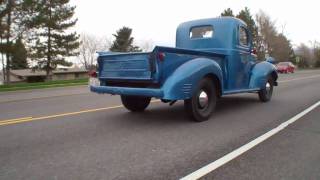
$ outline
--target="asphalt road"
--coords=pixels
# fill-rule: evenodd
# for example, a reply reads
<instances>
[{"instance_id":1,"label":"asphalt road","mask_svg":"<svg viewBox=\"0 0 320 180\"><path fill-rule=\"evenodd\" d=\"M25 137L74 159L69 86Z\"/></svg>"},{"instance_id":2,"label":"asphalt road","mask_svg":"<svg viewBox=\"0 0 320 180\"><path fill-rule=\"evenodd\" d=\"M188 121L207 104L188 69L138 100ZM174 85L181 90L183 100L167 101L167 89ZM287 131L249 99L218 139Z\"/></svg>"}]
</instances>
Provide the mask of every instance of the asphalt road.
<instances>
[{"instance_id":1,"label":"asphalt road","mask_svg":"<svg viewBox=\"0 0 320 180\"><path fill-rule=\"evenodd\" d=\"M145 113L139 114L131 113L121 107L119 96L99 95L90 93L85 86L4 93L0 93L0 179L44 179L48 180L65 179L179 179L210 163L270 130L320 100L320 70L314 71L300 71L294 74L280 75L279 86L275 89L272 101L267 103L259 102L256 94L246 94L227 96L221 99L214 116L208 121L200 123L189 121L184 111L182 101L170 107L166 104L156 102L152 103ZM319 179L320 169L320 142L320 108L316 108L294 124L230 162L207 175L202 179Z\"/></svg>"}]
</instances>

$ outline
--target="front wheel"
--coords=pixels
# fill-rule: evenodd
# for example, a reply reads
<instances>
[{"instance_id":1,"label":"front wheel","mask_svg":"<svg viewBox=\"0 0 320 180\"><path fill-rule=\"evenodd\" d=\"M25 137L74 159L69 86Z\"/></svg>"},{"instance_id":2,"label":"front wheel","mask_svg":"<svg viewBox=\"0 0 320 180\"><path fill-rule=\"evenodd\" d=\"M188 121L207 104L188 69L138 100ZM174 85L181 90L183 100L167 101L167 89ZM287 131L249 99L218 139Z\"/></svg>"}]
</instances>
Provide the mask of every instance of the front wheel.
<instances>
[{"instance_id":1,"label":"front wheel","mask_svg":"<svg viewBox=\"0 0 320 180\"><path fill-rule=\"evenodd\" d=\"M209 119L209 118L214 111L216 106L217 98L216 90L214 84L212 80L208 78L203 78L200 82L198 87L192 98L188 99L184 101L184 104L186 111L189 115L194 121L201 122Z\"/></svg>"},{"instance_id":2,"label":"front wheel","mask_svg":"<svg viewBox=\"0 0 320 180\"><path fill-rule=\"evenodd\" d=\"M258 93L260 101L265 102L266 102L270 101L273 93L274 81L274 79L270 76L266 82L264 86Z\"/></svg>"},{"instance_id":3,"label":"front wheel","mask_svg":"<svg viewBox=\"0 0 320 180\"><path fill-rule=\"evenodd\" d=\"M122 103L126 109L127 109L133 112L141 112L145 110L148 106L150 103L151 99L150 97L136 96L128 96L122 95L121 98Z\"/></svg>"}]
</instances>

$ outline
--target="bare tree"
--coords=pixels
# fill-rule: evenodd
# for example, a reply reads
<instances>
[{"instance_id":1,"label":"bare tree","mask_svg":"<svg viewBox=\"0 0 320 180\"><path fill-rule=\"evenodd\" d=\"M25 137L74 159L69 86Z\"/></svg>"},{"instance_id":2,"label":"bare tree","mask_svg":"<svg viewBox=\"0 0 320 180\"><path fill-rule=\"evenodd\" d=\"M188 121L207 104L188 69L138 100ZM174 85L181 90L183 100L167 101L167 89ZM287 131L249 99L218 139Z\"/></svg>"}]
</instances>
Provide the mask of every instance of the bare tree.
<instances>
[{"instance_id":1,"label":"bare tree","mask_svg":"<svg viewBox=\"0 0 320 180\"><path fill-rule=\"evenodd\" d=\"M256 20L258 28L257 47L258 45L258 56L261 60L265 57L265 53L273 57L278 61L289 61L289 60L293 62L295 61L295 57L293 49L290 40L286 37L284 32L285 28L285 25L282 26L282 31L283 32L279 33L276 27L276 22L272 20L271 19L267 14L262 11L260 11L256 16Z\"/></svg>"},{"instance_id":2,"label":"bare tree","mask_svg":"<svg viewBox=\"0 0 320 180\"><path fill-rule=\"evenodd\" d=\"M272 50L272 46L271 44L276 37L277 35L277 31L275 26L275 22L271 20L271 18L264 12L260 10L258 14L256 16L256 21L258 28L257 45L258 53L258 57L262 59L264 58L266 53L269 54Z\"/></svg>"},{"instance_id":3,"label":"bare tree","mask_svg":"<svg viewBox=\"0 0 320 180\"><path fill-rule=\"evenodd\" d=\"M97 62L95 61L97 60L96 53L99 51L105 51L109 49L111 42L108 38L100 38L96 36L90 34L82 33L80 36L80 40L81 44L79 48L79 57L78 55L81 64L87 69L89 70L93 68L95 68Z\"/></svg>"},{"instance_id":4,"label":"bare tree","mask_svg":"<svg viewBox=\"0 0 320 180\"><path fill-rule=\"evenodd\" d=\"M313 49L314 57L314 67L319 68L320 66L320 43L316 41L314 41L314 51Z\"/></svg>"},{"instance_id":5,"label":"bare tree","mask_svg":"<svg viewBox=\"0 0 320 180\"><path fill-rule=\"evenodd\" d=\"M296 53L298 57L298 63L299 67L306 68L310 67L313 63L314 55L312 52L312 49L305 44L303 43L302 43L297 47L296 52Z\"/></svg>"}]
</instances>

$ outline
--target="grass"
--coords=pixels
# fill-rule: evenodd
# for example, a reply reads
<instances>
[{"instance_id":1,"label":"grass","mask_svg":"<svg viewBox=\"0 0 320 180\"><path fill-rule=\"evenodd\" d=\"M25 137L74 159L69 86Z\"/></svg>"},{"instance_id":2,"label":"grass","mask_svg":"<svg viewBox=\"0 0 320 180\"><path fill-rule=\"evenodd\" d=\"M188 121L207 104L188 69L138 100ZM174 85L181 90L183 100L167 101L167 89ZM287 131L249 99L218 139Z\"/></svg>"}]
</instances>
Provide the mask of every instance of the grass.
<instances>
[{"instance_id":1,"label":"grass","mask_svg":"<svg viewBox=\"0 0 320 180\"><path fill-rule=\"evenodd\" d=\"M85 85L88 83L88 79L86 78L82 79L70 80L60 80L44 82L30 83L21 83L5 85L0 85L0 92L10 91L25 90L36 89L40 89L56 87L76 86L79 85Z\"/></svg>"}]
</instances>

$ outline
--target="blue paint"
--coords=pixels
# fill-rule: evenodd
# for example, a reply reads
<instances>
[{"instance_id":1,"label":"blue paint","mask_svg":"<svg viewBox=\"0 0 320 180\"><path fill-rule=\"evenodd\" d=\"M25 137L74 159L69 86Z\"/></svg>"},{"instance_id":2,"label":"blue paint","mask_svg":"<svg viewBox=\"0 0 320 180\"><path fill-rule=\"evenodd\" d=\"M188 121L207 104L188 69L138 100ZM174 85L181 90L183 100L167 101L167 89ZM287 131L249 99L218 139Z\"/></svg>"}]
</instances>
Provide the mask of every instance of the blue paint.
<instances>
[{"instance_id":1,"label":"blue paint","mask_svg":"<svg viewBox=\"0 0 320 180\"><path fill-rule=\"evenodd\" d=\"M129 87L131 88L125 87L120 87L122 88L117 87L105 86L90 86L90 90L93 92L102 93L106 93L115 95L118 94L127 95L146 96L159 98L163 97L163 91L160 89L142 88L135 88Z\"/></svg>"},{"instance_id":2,"label":"blue paint","mask_svg":"<svg viewBox=\"0 0 320 180\"><path fill-rule=\"evenodd\" d=\"M252 44L252 38L245 23L239 19L227 17L220 18L204 19L186 22L179 25L177 29L176 40L176 48L164 47L159 46L155 47L153 51L148 53L120 53L100 52L98 60L99 70L99 76L102 86L91 86L91 91L99 93L146 96L169 100L181 100L190 98L196 89L199 81L206 76L213 76L218 79L222 95L246 92L255 92L262 88L268 77L271 75L277 79L277 75L275 67L271 64L267 62L258 62L256 58L251 54ZM195 27L201 27L204 26L213 26L213 36L210 38L190 38L190 30ZM244 45L240 43L240 28L244 28L248 36L248 43ZM161 58L159 54L165 55Z\"/></svg>"}]
</instances>

